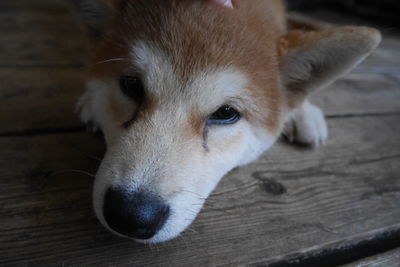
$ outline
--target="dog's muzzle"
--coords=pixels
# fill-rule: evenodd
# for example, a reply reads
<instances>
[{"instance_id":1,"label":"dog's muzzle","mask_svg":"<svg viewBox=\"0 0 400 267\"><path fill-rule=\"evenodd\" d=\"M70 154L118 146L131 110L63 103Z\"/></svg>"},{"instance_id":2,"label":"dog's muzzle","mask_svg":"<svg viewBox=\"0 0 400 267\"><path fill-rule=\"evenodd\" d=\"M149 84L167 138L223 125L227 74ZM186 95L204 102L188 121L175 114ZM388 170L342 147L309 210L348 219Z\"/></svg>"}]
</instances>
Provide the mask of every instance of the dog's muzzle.
<instances>
[{"instance_id":1,"label":"dog's muzzle","mask_svg":"<svg viewBox=\"0 0 400 267\"><path fill-rule=\"evenodd\" d=\"M142 192L129 192L114 188L109 188L105 195L103 210L104 217L106 222L111 229L120 234L131 238L144 240L152 238L162 227L165 223L169 216L170 211L169 206L165 204L161 198L153 193L144 191Z\"/></svg>"}]
</instances>

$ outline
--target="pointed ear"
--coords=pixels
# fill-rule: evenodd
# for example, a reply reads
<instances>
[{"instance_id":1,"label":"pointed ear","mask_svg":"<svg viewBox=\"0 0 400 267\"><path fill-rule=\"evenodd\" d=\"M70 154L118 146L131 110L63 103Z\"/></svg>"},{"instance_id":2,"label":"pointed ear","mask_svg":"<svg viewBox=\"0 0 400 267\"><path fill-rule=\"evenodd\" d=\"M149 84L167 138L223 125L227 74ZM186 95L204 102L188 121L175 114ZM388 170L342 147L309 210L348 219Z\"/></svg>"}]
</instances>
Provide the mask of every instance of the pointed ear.
<instances>
[{"instance_id":1,"label":"pointed ear","mask_svg":"<svg viewBox=\"0 0 400 267\"><path fill-rule=\"evenodd\" d=\"M122 2L124 0L68 0L68 3L71 5L75 12L79 17L81 22L86 28L90 36L95 39L100 37L103 35L105 26L110 19L117 8Z\"/></svg>"},{"instance_id":2,"label":"pointed ear","mask_svg":"<svg viewBox=\"0 0 400 267\"><path fill-rule=\"evenodd\" d=\"M380 33L375 29L364 27L344 27L324 30L307 32L301 31L291 31L281 38L278 46L280 55L280 60L283 85L286 87L289 103L301 103L310 93L331 83L341 75L347 72L353 68L368 56L378 45L381 39Z\"/></svg>"},{"instance_id":3,"label":"pointed ear","mask_svg":"<svg viewBox=\"0 0 400 267\"><path fill-rule=\"evenodd\" d=\"M210 3L213 3L218 5L230 8L233 8L233 5L232 0L206 0Z\"/></svg>"}]
</instances>

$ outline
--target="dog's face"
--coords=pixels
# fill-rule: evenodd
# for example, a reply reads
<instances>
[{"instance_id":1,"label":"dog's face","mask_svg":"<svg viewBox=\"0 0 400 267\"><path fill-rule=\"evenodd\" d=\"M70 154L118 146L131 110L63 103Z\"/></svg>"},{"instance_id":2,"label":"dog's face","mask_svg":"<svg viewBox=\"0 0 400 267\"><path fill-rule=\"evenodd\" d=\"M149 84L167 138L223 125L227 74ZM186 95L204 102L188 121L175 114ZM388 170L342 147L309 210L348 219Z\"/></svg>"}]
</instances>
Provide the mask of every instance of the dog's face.
<instances>
[{"instance_id":1,"label":"dog's face","mask_svg":"<svg viewBox=\"0 0 400 267\"><path fill-rule=\"evenodd\" d=\"M107 152L96 177L93 196L95 211L100 221L114 233L144 242L161 242L175 237L191 223L201 209L205 200L223 176L232 169L253 161L278 138L287 115L303 101L307 92L298 86L310 81L308 73L303 78L290 73L296 70L292 63L286 65L283 56L291 63L291 46L287 43L297 36L289 35L283 38L274 18L265 19L262 26L254 27L260 20L244 20L243 12L231 8L231 1L216 1L210 4L203 1L182 1L136 0L132 1L113 1L111 11L114 15L107 26L106 34L98 42L92 64L86 93L81 100L82 116L84 120L93 120L103 131L107 144ZM324 84L329 79L321 75L307 86ZM326 65L330 78L337 74L335 70ZM290 87L296 87L296 93L290 93ZM308 40L301 39L301 45Z\"/></svg>"},{"instance_id":2,"label":"dog's face","mask_svg":"<svg viewBox=\"0 0 400 267\"><path fill-rule=\"evenodd\" d=\"M245 164L253 160L273 142L277 136L277 132L268 130L258 124L251 121L251 111L246 108L252 106L250 94L246 89L249 81L245 74L233 68L204 71L184 82L173 73L173 66L162 57L160 51L141 43L132 49L142 54L144 61L132 63L144 67L130 76L124 76L118 81L96 81L97 85L104 88L103 100L106 106L99 107L99 111L107 110L100 123L107 140L108 150L95 180L94 200L96 212L103 223L118 232L139 239L147 239L151 242L163 241L176 236L190 224L203 205L204 201L224 174L234 167ZM143 104L138 104L120 89L126 86L144 91ZM134 217L157 216L142 219L144 231L127 229L122 223L142 224ZM129 218L121 218L119 209L132 209L140 209L126 212ZM149 213L141 215L136 212ZM151 226L146 225L146 219Z\"/></svg>"}]
</instances>

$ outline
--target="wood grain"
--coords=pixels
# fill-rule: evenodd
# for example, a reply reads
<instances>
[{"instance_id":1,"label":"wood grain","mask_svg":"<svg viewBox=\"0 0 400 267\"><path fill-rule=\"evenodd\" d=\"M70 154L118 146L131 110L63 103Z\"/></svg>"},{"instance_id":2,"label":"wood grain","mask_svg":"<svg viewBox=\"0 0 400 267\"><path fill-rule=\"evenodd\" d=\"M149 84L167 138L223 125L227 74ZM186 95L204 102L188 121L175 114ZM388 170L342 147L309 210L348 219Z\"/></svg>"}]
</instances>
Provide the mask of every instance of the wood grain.
<instances>
[{"instance_id":1,"label":"wood grain","mask_svg":"<svg viewBox=\"0 0 400 267\"><path fill-rule=\"evenodd\" d=\"M86 63L87 53L86 39L77 22L70 13L65 5L60 1L55 0L53 1L45 0L35 1L19 0L17 1L1 1L0 6L0 30L2 34L0 36L0 67L18 67L22 68L33 67L50 67L81 66Z\"/></svg>"},{"instance_id":2,"label":"wood grain","mask_svg":"<svg viewBox=\"0 0 400 267\"><path fill-rule=\"evenodd\" d=\"M192 226L175 240L155 246L144 246L113 236L100 226L92 211L91 196L93 177L105 149L102 138L83 133L74 110L75 103L83 89L87 51L84 34L61 0L1 0L0 6L0 266L200 266L239 265L266 266L283 262L300 262L307 257L317 257L321 267L331 264L324 252L343 249L348 254L361 243L400 231L400 89L400 37L393 29L383 28L384 40L379 49L361 66L312 98L329 116L330 138L327 146L313 151L280 143L255 163L233 171L223 179ZM395 266L400 251L395 250L354 264ZM317 17L343 24L364 24L366 21L321 13Z\"/></svg>"},{"instance_id":3,"label":"wood grain","mask_svg":"<svg viewBox=\"0 0 400 267\"><path fill-rule=\"evenodd\" d=\"M400 36L397 30L388 27L380 30L383 36L382 42L376 51L360 66L356 70L356 72L367 73L385 73L395 75L400 77L400 61L399 38Z\"/></svg>"},{"instance_id":4,"label":"wood grain","mask_svg":"<svg viewBox=\"0 0 400 267\"><path fill-rule=\"evenodd\" d=\"M20 69L18 68L9 68L5 69L0 69L0 100L2 103L0 106L0 134L4 135L31 130L36 130L52 128L73 128L81 125L75 112L75 105L79 96L83 90L84 82L83 78L86 71L82 68L65 69L39 68Z\"/></svg>"},{"instance_id":5,"label":"wood grain","mask_svg":"<svg viewBox=\"0 0 400 267\"><path fill-rule=\"evenodd\" d=\"M349 264L342 266L345 267L396 267L400 266L400 249L395 249L388 252L371 257Z\"/></svg>"},{"instance_id":6,"label":"wood grain","mask_svg":"<svg viewBox=\"0 0 400 267\"><path fill-rule=\"evenodd\" d=\"M341 118L330 120L331 138L326 147L310 151L280 143L256 163L231 172L220 184L193 225L179 239L153 247L148 247L115 237L103 230L92 214L90 199L92 179L83 175L59 171L67 169L77 169L92 172L98 162L84 155L101 156L101 140L82 134L49 135L24 138L0 138L0 144L3 152L0 156L1 165L0 230L0 265L91 265L136 265L200 266L253 263L257 265L267 264L304 253L316 253L322 250L353 244L389 230L400 229L400 181L399 177L400 160L399 147L400 115L387 117Z\"/></svg>"},{"instance_id":7,"label":"wood grain","mask_svg":"<svg viewBox=\"0 0 400 267\"><path fill-rule=\"evenodd\" d=\"M323 90L310 97L311 101L321 108L327 116L346 116L380 114L400 114L400 89L398 80L386 74L368 73L352 73L345 76Z\"/></svg>"}]
</instances>

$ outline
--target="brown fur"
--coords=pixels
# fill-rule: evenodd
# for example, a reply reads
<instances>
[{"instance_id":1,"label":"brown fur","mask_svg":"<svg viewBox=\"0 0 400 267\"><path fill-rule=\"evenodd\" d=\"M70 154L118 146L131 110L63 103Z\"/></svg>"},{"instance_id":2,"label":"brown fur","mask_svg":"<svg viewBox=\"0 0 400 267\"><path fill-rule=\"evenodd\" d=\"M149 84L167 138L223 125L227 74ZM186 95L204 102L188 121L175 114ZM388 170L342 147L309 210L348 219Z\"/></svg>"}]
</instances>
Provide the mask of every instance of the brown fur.
<instances>
[{"instance_id":1,"label":"brown fur","mask_svg":"<svg viewBox=\"0 0 400 267\"><path fill-rule=\"evenodd\" d=\"M188 82L199 73L208 70L229 66L234 66L250 77L249 95L257 102L248 106L246 112L251 114L250 118L255 123L266 126L271 132L279 132L283 115L283 108L294 109L299 107L304 100L308 93L307 84L299 84L297 90L285 91L280 81L283 59L291 51L299 47L311 46L343 30L336 29L317 32L292 31L284 36L286 29L286 19L284 6L280 0L253 0L250 5L248 0L233 0L234 9L219 7L212 3L201 0L123 0L116 1L108 0L113 6L115 15L102 43L97 49L92 61L91 75L95 77L118 77L127 67L133 65L129 58L130 47L136 40L144 40L156 44L170 59L182 83ZM103 63L97 63L114 58L122 58L126 60ZM355 27L354 34L358 33Z\"/></svg>"},{"instance_id":2,"label":"brown fur","mask_svg":"<svg viewBox=\"0 0 400 267\"><path fill-rule=\"evenodd\" d=\"M130 62L126 61L119 61L97 64L102 61L115 58L129 58L129 46L136 40L145 40L156 43L169 57L182 81L188 81L197 74L205 70L233 65L251 76L252 85L249 89L252 96L258 100L257 106L262 107L266 111L256 110L251 118L255 118L260 124L265 125L272 131L278 130L282 101L282 94L278 78L278 61L276 44L285 27L283 23L283 6L280 1L265 1L257 0L254 6L246 4L247 0L235 1L235 9L231 10L207 4L202 1L177 0L173 1L146 0L121 1L117 15L105 39L96 52L91 73L94 77L118 77Z\"/></svg>"}]
</instances>

